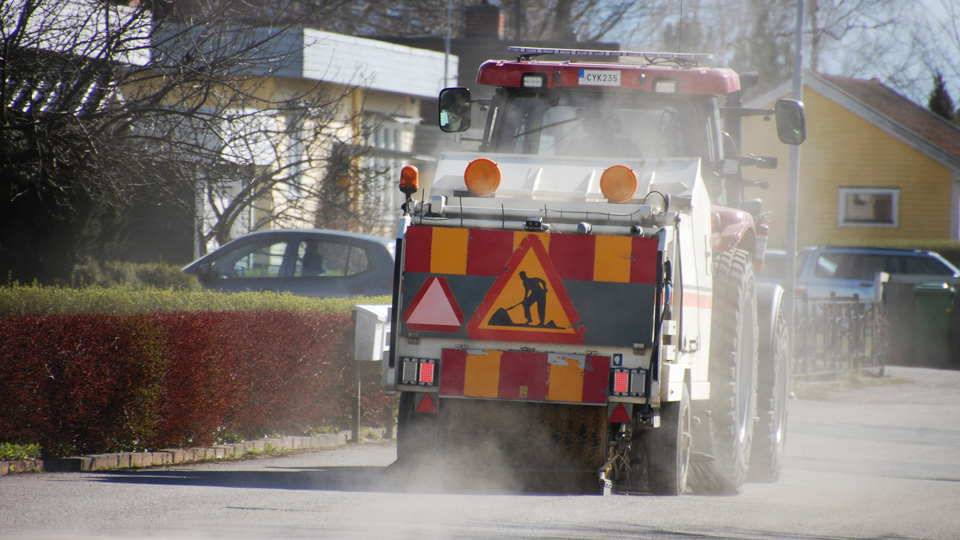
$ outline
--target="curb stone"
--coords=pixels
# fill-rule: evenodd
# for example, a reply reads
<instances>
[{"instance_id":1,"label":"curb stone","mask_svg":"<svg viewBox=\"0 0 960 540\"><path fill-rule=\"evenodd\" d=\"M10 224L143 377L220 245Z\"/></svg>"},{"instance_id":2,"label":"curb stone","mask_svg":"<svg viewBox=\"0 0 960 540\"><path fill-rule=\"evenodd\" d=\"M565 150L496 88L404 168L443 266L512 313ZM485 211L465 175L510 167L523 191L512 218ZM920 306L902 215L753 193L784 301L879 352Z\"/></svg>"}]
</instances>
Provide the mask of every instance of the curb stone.
<instances>
[{"instance_id":1,"label":"curb stone","mask_svg":"<svg viewBox=\"0 0 960 540\"><path fill-rule=\"evenodd\" d=\"M210 447L170 448L155 451L94 454L44 460L34 459L7 461L0 461L0 476L38 471L47 472L89 472L106 470L143 468L154 466L164 466L225 459L239 459L250 453L262 453L266 452L284 454L297 451L333 448L350 444L353 436L350 431L309 436L291 436L276 438L268 438L218 445ZM363 430L367 433L372 432L382 438L385 433L384 429Z\"/></svg>"}]
</instances>

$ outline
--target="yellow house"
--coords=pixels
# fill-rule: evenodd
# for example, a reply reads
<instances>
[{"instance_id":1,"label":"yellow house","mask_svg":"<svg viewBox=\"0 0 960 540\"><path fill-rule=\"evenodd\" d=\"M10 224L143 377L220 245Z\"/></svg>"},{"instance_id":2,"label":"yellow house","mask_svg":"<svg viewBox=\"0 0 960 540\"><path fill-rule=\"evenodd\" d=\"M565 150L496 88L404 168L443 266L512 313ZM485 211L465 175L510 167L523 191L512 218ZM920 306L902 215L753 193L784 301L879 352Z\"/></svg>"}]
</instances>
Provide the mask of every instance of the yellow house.
<instances>
[{"instance_id":1,"label":"yellow house","mask_svg":"<svg viewBox=\"0 0 960 540\"><path fill-rule=\"evenodd\" d=\"M236 119L224 117L220 137L213 142L222 145L222 158L239 163L252 163L285 178L241 214L231 227L232 238L263 228L354 228L335 220L346 211L362 217L362 232L392 236L403 200L396 185L401 167L414 161L415 128L421 121L421 99L433 99L443 87L445 66L457 67L457 56L374 40L305 28L282 29L271 46L287 59L282 65L261 66L252 62L249 94L268 104L288 100L305 92L318 83L330 90L330 96L345 95L344 99L328 107L334 112L327 125L263 108L235 109ZM209 231L216 215L247 188L246 179L239 179L213 195L198 198L198 213L205 216L203 231ZM361 164L376 173L361 190L354 188L357 172L348 161L339 160L333 149L336 144L366 148ZM336 199L321 200L317 194L334 183L340 187ZM330 137L315 139L303 136L319 125ZM207 251L218 247L215 239L206 244Z\"/></svg>"},{"instance_id":2,"label":"yellow house","mask_svg":"<svg viewBox=\"0 0 960 540\"><path fill-rule=\"evenodd\" d=\"M804 79L803 101L805 105L808 136L800 151L798 246L850 244L869 245L894 240L960 239L960 129L874 80L863 80L806 73ZM769 247L782 249L786 243L788 196L789 149L778 141L774 123L755 116L744 120L742 150L746 152L779 158L778 170L745 169L746 178L768 180L771 188L754 195L764 200L764 210L773 212ZM789 83L752 101L748 106L770 108L777 99L791 96Z\"/></svg>"}]
</instances>

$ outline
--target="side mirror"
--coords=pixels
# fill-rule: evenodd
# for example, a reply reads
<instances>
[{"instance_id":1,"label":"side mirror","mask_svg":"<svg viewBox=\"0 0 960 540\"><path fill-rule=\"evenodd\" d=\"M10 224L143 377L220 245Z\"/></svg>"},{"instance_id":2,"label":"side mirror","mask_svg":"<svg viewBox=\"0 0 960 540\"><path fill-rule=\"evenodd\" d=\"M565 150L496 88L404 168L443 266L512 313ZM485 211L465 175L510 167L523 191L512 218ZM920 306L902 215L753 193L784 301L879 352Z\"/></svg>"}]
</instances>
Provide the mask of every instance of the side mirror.
<instances>
[{"instance_id":1,"label":"side mirror","mask_svg":"<svg viewBox=\"0 0 960 540\"><path fill-rule=\"evenodd\" d=\"M762 205L762 201L759 199L753 199L742 202L741 209L756 218L763 212Z\"/></svg>"},{"instance_id":2,"label":"side mirror","mask_svg":"<svg viewBox=\"0 0 960 540\"><path fill-rule=\"evenodd\" d=\"M790 145L798 145L805 141L806 135L805 116L803 104L801 101L782 99L776 103L775 108L776 120L778 135L781 142Z\"/></svg>"},{"instance_id":3,"label":"side mirror","mask_svg":"<svg viewBox=\"0 0 960 540\"><path fill-rule=\"evenodd\" d=\"M447 132L464 132L470 128L471 120L471 98L469 89L462 87L454 87L452 88L446 88L441 91L439 98L439 125L442 131Z\"/></svg>"}]
</instances>

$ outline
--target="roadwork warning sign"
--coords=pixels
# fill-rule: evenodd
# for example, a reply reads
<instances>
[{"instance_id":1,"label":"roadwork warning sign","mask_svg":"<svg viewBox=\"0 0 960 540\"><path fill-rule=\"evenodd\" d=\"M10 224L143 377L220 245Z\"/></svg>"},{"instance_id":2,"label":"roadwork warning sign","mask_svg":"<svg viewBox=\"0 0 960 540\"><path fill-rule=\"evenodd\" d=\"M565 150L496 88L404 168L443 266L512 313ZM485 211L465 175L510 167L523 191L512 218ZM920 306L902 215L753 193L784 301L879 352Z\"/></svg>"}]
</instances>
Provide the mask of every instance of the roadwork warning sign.
<instances>
[{"instance_id":1,"label":"roadwork warning sign","mask_svg":"<svg viewBox=\"0 0 960 540\"><path fill-rule=\"evenodd\" d=\"M531 341L574 344L583 342L585 329L579 322L579 317L545 248L537 235L531 234L522 239L505 266L505 270L495 281L471 319L467 327L467 333L472 338L511 341Z\"/></svg>"}]
</instances>

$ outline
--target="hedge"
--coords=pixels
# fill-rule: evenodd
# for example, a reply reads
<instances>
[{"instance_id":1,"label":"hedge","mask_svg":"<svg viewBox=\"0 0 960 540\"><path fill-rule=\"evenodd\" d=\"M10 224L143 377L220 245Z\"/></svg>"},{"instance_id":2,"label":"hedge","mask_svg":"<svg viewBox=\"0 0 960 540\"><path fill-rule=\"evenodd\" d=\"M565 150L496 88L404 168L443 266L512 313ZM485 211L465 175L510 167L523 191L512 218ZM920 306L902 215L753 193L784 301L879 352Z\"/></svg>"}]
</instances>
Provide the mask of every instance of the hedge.
<instances>
[{"instance_id":1,"label":"hedge","mask_svg":"<svg viewBox=\"0 0 960 540\"><path fill-rule=\"evenodd\" d=\"M344 298L319 299L297 296L287 293L259 292L225 293L203 290L199 291L165 290L127 286L117 287L91 286L80 288L34 285L13 284L0 288L0 315L32 314L129 313L146 313L180 311L250 311L255 310L334 313L350 313L356 304L390 304L390 297Z\"/></svg>"},{"instance_id":2,"label":"hedge","mask_svg":"<svg viewBox=\"0 0 960 540\"><path fill-rule=\"evenodd\" d=\"M277 311L179 312L142 314L32 314L0 317L0 442L21 444L40 443L45 455L52 457L91 453L211 444L219 434L230 433L247 439L265 435L310 433L320 429L348 426L356 390L352 349L351 313ZM378 363L364 363L363 412L366 425L379 424L390 413L393 401L379 388Z\"/></svg>"}]
</instances>

